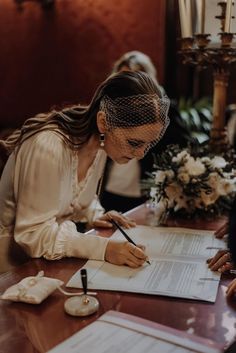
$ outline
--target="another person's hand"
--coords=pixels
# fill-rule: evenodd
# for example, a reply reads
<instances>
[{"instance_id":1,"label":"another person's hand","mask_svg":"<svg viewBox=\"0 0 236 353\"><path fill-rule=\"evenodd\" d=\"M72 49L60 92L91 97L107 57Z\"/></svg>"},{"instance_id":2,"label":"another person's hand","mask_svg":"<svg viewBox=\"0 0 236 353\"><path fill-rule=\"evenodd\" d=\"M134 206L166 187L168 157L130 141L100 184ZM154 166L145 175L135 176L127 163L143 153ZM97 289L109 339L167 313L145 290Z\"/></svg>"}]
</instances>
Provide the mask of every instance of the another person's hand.
<instances>
[{"instance_id":1,"label":"another person's hand","mask_svg":"<svg viewBox=\"0 0 236 353\"><path fill-rule=\"evenodd\" d=\"M229 225L228 222L226 223L218 229L215 232L215 237L218 238L222 238L227 234L228 234L229 229Z\"/></svg>"},{"instance_id":2,"label":"another person's hand","mask_svg":"<svg viewBox=\"0 0 236 353\"><path fill-rule=\"evenodd\" d=\"M96 227L112 228L113 226L111 222L109 221L110 219L111 218L124 228L128 228L135 227L136 225L135 221L127 217L116 211L109 211L99 218L97 219L93 222L93 226Z\"/></svg>"},{"instance_id":3,"label":"another person's hand","mask_svg":"<svg viewBox=\"0 0 236 353\"><path fill-rule=\"evenodd\" d=\"M226 291L226 294L227 298L228 298L236 294L236 279L234 279L229 285Z\"/></svg>"},{"instance_id":4,"label":"another person's hand","mask_svg":"<svg viewBox=\"0 0 236 353\"><path fill-rule=\"evenodd\" d=\"M106 248L105 256L105 260L113 264L120 265L127 265L133 268L136 268L142 266L147 259L147 257L144 252L145 251L145 247L141 245L136 246L131 243L127 241L122 242L113 240L109 240L109 241Z\"/></svg>"},{"instance_id":5,"label":"another person's hand","mask_svg":"<svg viewBox=\"0 0 236 353\"><path fill-rule=\"evenodd\" d=\"M212 271L217 271L221 273L228 271L233 268L233 264L231 261L231 255L229 251L227 250L219 250L214 257L207 260L208 266Z\"/></svg>"}]
</instances>

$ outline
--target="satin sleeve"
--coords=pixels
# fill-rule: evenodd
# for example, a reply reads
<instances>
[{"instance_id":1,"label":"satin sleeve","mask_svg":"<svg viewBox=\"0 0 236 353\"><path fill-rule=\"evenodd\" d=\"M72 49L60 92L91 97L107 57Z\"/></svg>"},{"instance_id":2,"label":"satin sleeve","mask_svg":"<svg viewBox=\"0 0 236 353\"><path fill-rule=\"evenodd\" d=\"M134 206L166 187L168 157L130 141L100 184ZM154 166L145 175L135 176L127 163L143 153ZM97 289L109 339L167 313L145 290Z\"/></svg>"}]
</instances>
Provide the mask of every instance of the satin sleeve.
<instances>
[{"instance_id":1,"label":"satin sleeve","mask_svg":"<svg viewBox=\"0 0 236 353\"><path fill-rule=\"evenodd\" d=\"M83 234L77 232L75 224L70 219L58 224L58 215L61 211L61 205L68 186L68 178L70 178L71 168L71 151L65 145L61 137L50 131L39 133L25 141L20 148L17 154L14 179L14 193L16 201L16 215L14 231L14 237L16 242L32 257L43 257L50 260L59 259L63 257L76 257L92 259L103 260L108 239L97 236Z\"/></svg>"},{"instance_id":2,"label":"satin sleeve","mask_svg":"<svg viewBox=\"0 0 236 353\"><path fill-rule=\"evenodd\" d=\"M94 221L98 219L104 215L105 211L101 204L99 200L98 195L95 195L95 196L89 206L87 210L86 211L86 217L85 217L89 225L92 226Z\"/></svg>"}]
</instances>

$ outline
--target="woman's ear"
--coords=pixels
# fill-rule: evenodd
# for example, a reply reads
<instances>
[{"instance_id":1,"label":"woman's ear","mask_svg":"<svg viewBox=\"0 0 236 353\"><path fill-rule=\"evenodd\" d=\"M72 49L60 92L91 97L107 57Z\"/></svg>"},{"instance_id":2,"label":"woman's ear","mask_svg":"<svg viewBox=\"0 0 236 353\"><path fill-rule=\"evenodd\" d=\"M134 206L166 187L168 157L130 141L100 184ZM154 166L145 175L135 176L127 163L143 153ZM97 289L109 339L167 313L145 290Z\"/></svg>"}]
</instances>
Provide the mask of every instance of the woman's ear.
<instances>
[{"instance_id":1,"label":"woman's ear","mask_svg":"<svg viewBox=\"0 0 236 353\"><path fill-rule=\"evenodd\" d=\"M104 112L103 111L99 111L97 114L97 126L100 133L105 133L107 131L106 120L106 116Z\"/></svg>"}]
</instances>

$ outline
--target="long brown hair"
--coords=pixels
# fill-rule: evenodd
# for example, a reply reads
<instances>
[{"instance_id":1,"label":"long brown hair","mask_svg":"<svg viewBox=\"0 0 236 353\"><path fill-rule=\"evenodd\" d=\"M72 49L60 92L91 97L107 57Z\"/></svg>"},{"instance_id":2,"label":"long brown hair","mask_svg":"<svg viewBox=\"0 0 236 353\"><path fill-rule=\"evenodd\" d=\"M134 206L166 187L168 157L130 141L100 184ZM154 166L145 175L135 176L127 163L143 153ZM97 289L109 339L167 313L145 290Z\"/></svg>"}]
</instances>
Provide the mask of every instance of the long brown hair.
<instances>
[{"instance_id":1,"label":"long brown hair","mask_svg":"<svg viewBox=\"0 0 236 353\"><path fill-rule=\"evenodd\" d=\"M160 89L154 80L149 76L142 72L121 72L110 76L99 86L94 95L89 106L83 106L77 105L66 108L59 111L54 110L48 113L35 115L36 116L25 121L21 128L17 130L4 141L0 140L0 145L5 148L6 152L9 154L17 147L21 145L25 140L41 131L48 130L56 131L60 134L67 145L72 149L76 150L89 140L90 137L94 134L98 134L97 122L96 118L100 107L100 103L104 96L107 96L113 99L120 97L126 97L139 94L156 94L161 97L161 93Z\"/></svg>"}]
</instances>

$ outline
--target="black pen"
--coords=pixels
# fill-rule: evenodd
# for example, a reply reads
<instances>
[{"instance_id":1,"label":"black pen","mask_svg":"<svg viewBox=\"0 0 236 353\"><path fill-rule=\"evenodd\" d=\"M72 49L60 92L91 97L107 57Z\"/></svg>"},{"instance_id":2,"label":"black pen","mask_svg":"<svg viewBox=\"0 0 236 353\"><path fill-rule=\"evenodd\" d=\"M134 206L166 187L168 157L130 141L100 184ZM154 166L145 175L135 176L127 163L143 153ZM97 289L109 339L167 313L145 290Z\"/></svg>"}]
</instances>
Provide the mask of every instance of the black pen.
<instances>
[{"instance_id":1,"label":"black pen","mask_svg":"<svg viewBox=\"0 0 236 353\"><path fill-rule=\"evenodd\" d=\"M134 246L138 246L135 243L128 235L120 226L116 221L109 216L109 219L112 224L119 229L119 230L124 236L128 241L129 242L133 244ZM145 261L150 265L151 265L150 261L148 260Z\"/></svg>"}]
</instances>

